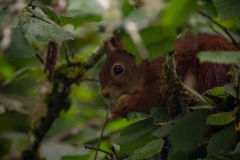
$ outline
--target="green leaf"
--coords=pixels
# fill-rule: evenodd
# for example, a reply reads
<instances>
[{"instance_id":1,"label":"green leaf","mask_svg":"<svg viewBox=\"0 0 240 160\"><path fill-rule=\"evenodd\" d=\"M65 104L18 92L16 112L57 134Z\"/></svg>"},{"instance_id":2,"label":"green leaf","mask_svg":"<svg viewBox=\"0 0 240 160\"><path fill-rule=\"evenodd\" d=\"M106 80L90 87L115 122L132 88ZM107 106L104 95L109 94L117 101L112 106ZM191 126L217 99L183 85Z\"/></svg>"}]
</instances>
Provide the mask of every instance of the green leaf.
<instances>
[{"instance_id":1,"label":"green leaf","mask_svg":"<svg viewBox=\"0 0 240 160\"><path fill-rule=\"evenodd\" d=\"M3 82L2 85L7 85L13 83L15 81L31 75L32 76L39 78L40 77L44 77L45 73L39 68L35 67L25 67L23 68L22 68L17 71L10 77Z\"/></svg>"},{"instance_id":2,"label":"green leaf","mask_svg":"<svg viewBox=\"0 0 240 160\"><path fill-rule=\"evenodd\" d=\"M132 12L133 12L134 8L130 5L129 4L127 1L123 1L122 12L122 13L124 16L125 17L128 15Z\"/></svg>"},{"instance_id":3,"label":"green leaf","mask_svg":"<svg viewBox=\"0 0 240 160\"><path fill-rule=\"evenodd\" d=\"M59 24L61 21L61 19L59 15L57 14L51 9L45 6L42 6L40 7L43 12L52 20L56 23Z\"/></svg>"},{"instance_id":4,"label":"green leaf","mask_svg":"<svg viewBox=\"0 0 240 160\"><path fill-rule=\"evenodd\" d=\"M214 125L225 125L235 120L236 118L236 116L233 111L229 111L231 112L226 112L213 114L208 116L207 120L207 124Z\"/></svg>"},{"instance_id":5,"label":"green leaf","mask_svg":"<svg viewBox=\"0 0 240 160\"><path fill-rule=\"evenodd\" d=\"M119 153L125 154L129 154L129 155L133 154L133 153L135 150L143 147L151 141L157 138L152 135L152 132L149 132L137 138L135 138L132 140L124 143L120 145L120 151Z\"/></svg>"},{"instance_id":6,"label":"green leaf","mask_svg":"<svg viewBox=\"0 0 240 160\"><path fill-rule=\"evenodd\" d=\"M173 147L170 147L168 155L167 160L186 160L186 153L182 152L177 152L176 154L173 150Z\"/></svg>"},{"instance_id":7,"label":"green leaf","mask_svg":"<svg viewBox=\"0 0 240 160\"><path fill-rule=\"evenodd\" d=\"M217 133L211 138L207 147L207 151L209 156L216 156L221 154L228 153L228 152L233 150L236 146L239 141L239 132L236 132L233 125L222 130Z\"/></svg>"},{"instance_id":8,"label":"green leaf","mask_svg":"<svg viewBox=\"0 0 240 160\"><path fill-rule=\"evenodd\" d=\"M224 87L217 87L213 88L209 90L207 90L204 94L212 95L213 96L217 97L224 98L228 95L225 91Z\"/></svg>"},{"instance_id":9,"label":"green leaf","mask_svg":"<svg viewBox=\"0 0 240 160\"><path fill-rule=\"evenodd\" d=\"M21 33L19 28L18 27L13 30L11 40L10 46L6 49L6 53L11 57L16 58L28 58L33 57L35 56L35 52L33 48L28 42L24 35Z\"/></svg>"},{"instance_id":10,"label":"green leaf","mask_svg":"<svg viewBox=\"0 0 240 160\"><path fill-rule=\"evenodd\" d=\"M34 9L30 7L27 7L26 10L32 14L33 16L34 14L34 18L38 19L53 25L57 26L57 23L50 19L45 14L41 14L43 13L38 11L41 10L40 8ZM27 15L24 15L20 16L20 23L21 21L20 25L21 24L30 17Z\"/></svg>"},{"instance_id":11,"label":"green leaf","mask_svg":"<svg viewBox=\"0 0 240 160\"><path fill-rule=\"evenodd\" d=\"M207 104L202 104L204 105L197 105L192 107L188 107L194 110L198 110L207 109L214 109L215 107L215 106Z\"/></svg>"},{"instance_id":12,"label":"green leaf","mask_svg":"<svg viewBox=\"0 0 240 160\"><path fill-rule=\"evenodd\" d=\"M106 131L111 132L115 132L121 130L122 130L131 124L135 122L131 121L130 121L126 119L119 119L112 121L108 122L108 124L105 129ZM82 90L76 90L77 94L80 92L82 92ZM82 98L81 96L78 98Z\"/></svg>"},{"instance_id":13,"label":"green leaf","mask_svg":"<svg viewBox=\"0 0 240 160\"><path fill-rule=\"evenodd\" d=\"M7 58L2 55L0 55L0 68L5 68L1 70L0 73L2 77L0 79L4 79L8 78L13 74L15 69L14 68L7 60Z\"/></svg>"},{"instance_id":14,"label":"green leaf","mask_svg":"<svg viewBox=\"0 0 240 160\"><path fill-rule=\"evenodd\" d=\"M152 134L154 135L152 136L155 136L159 138L161 138L165 137L169 135L172 129L173 125L171 124L169 125L162 125L159 129L155 130Z\"/></svg>"},{"instance_id":15,"label":"green leaf","mask_svg":"<svg viewBox=\"0 0 240 160\"><path fill-rule=\"evenodd\" d=\"M25 21L20 24L21 30L24 34L28 34L34 37L40 41L53 41L61 43L62 41L67 40L74 39L74 35L73 34L46 22L33 17L30 17Z\"/></svg>"},{"instance_id":16,"label":"green leaf","mask_svg":"<svg viewBox=\"0 0 240 160\"><path fill-rule=\"evenodd\" d=\"M136 139L141 136L149 132L150 132L156 128L157 127L153 126L153 122L152 118L148 118L150 119L146 119L142 120L130 125L125 129L121 132L120 137L119 137L114 141L118 144L122 144L133 140Z\"/></svg>"},{"instance_id":17,"label":"green leaf","mask_svg":"<svg viewBox=\"0 0 240 160\"><path fill-rule=\"evenodd\" d=\"M240 9L239 11L240 5L239 0L213 0L215 6L220 16L221 20L229 19L233 18L240 17Z\"/></svg>"},{"instance_id":18,"label":"green leaf","mask_svg":"<svg viewBox=\"0 0 240 160\"><path fill-rule=\"evenodd\" d=\"M163 27L156 26L152 27L149 27L145 29L140 31L143 41L146 46L148 51L149 51L150 56L148 57L152 58L155 58L165 54L166 53L170 50L172 50L172 48L174 41L176 37L176 31L169 27ZM159 47L159 44L161 44L161 47Z\"/></svg>"},{"instance_id":19,"label":"green leaf","mask_svg":"<svg viewBox=\"0 0 240 160\"><path fill-rule=\"evenodd\" d=\"M142 26L139 28L145 27L146 24L148 20L148 16L146 10L144 8L140 7L136 9L131 12L125 20L127 21L131 21L135 23L139 26Z\"/></svg>"},{"instance_id":20,"label":"green leaf","mask_svg":"<svg viewBox=\"0 0 240 160\"><path fill-rule=\"evenodd\" d=\"M100 3L99 4L98 0L71 0L71 3L69 3L68 8L68 10L74 11L75 10L79 10L85 13L93 14L97 14L102 15L104 11L104 9Z\"/></svg>"},{"instance_id":21,"label":"green leaf","mask_svg":"<svg viewBox=\"0 0 240 160\"><path fill-rule=\"evenodd\" d=\"M172 123L171 120L171 118L167 110L167 107L163 106L161 107L155 107L150 110L150 112L154 120L155 125L156 124L159 124L164 125Z\"/></svg>"},{"instance_id":22,"label":"green leaf","mask_svg":"<svg viewBox=\"0 0 240 160\"><path fill-rule=\"evenodd\" d=\"M98 15L90 14L80 13L82 14L79 14L75 16L71 17L63 16L59 17L61 18L61 25L71 24L75 27L77 27L84 23L89 22L98 22L102 20L102 17Z\"/></svg>"},{"instance_id":23,"label":"green leaf","mask_svg":"<svg viewBox=\"0 0 240 160\"><path fill-rule=\"evenodd\" d=\"M177 121L170 134L169 139L171 144L173 148L173 152L175 153L180 152L186 152L195 148L194 147L198 146L196 145L205 137L203 136L207 133L209 126L206 125L206 119L208 115L207 111L203 110L198 110L191 113L190 113L181 119Z\"/></svg>"},{"instance_id":24,"label":"green leaf","mask_svg":"<svg viewBox=\"0 0 240 160\"><path fill-rule=\"evenodd\" d=\"M154 27L149 27L140 31L140 34L142 38L143 42L147 49L150 55L148 56L151 58L155 58L165 54L166 53L170 50L172 50L172 48L174 41L176 37L176 30L172 30L170 27L166 27L152 26ZM129 35L125 35L123 36L124 48L135 55L137 55L138 51L130 36ZM158 46L161 44L161 47Z\"/></svg>"},{"instance_id":25,"label":"green leaf","mask_svg":"<svg viewBox=\"0 0 240 160\"><path fill-rule=\"evenodd\" d=\"M188 16L196 10L197 10L197 0L180 0L182 1L176 0L172 0L169 5L161 18L163 19L159 20L162 22L160 23L166 26L170 26L175 28L179 26L180 25L184 24L184 23L188 18Z\"/></svg>"},{"instance_id":26,"label":"green leaf","mask_svg":"<svg viewBox=\"0 0 240 160\"><path fill-rule=\"evenodd\" d=\"M213 1L211 0L204 0L204 5L200 5L199 8L199 9L205 13L206 13L211 17L217 17L217 13L218 14L215 6L214 5Z\"/></svg>"},{"instance_id":27,"label":"green leaf","mask_svg":"<svg viewBox=\"0 0 240 160\"><path fill-rule=\"evenodd\" d=\"M132 158L135 159L142 159L149 158L157 154L161 151L164 144L164 141L161 139L157 139L153 140L143 147L138 149L133 152Z\"/></svg>"},{"instance_id":28,"label":"green leaf","mask_svg":"<svg viewBox=\"0 0 240 160\"><path fill-rule=\"evenodd\" d=\"M197 56L202 64L202 62L210 62L226 64L238 64L236 65L240 64L240 55L239 51L203 51L205 52L201 52L197 54Z\"/></svg>"},{"instance_id":29,"label":"green leaf","mask_svg":"<svg viewBox=\"0 0 240 160\"><path fill-rule=\"evenodd\" d=\"M120 133L120 137L117 138L113 141L117 144L120 145L120 151L121 153L125 153L132 154L133 151L145 145L155 138L152 134L152 131L156 128L153 124L153 120L152 118L148 118L137 122L130 125Z\"/></svg>"},{"instance_id":30,"label":"green leaf","mask_svg":"<svg viewBox=\"0 0 240 160\"><path fill-rule=\"evenodd\" d=\"M4 21L5 23L7 16L9 16L9 13L6 11L0 11L0 23L1 27L3 24Z\"/></svg>"},{"instance_id":31,"label":"green leaf","mask_svg":"<svg viewBox=\"0 0 240 160\"><path fill-rule=\"evenodd\" d=\"M226 84L223 86L226 92L232 96L236 98L237 97L237 93L235 87L234 89L234 84L233 83L230 83Z\"/></svg>"}]
</instances>

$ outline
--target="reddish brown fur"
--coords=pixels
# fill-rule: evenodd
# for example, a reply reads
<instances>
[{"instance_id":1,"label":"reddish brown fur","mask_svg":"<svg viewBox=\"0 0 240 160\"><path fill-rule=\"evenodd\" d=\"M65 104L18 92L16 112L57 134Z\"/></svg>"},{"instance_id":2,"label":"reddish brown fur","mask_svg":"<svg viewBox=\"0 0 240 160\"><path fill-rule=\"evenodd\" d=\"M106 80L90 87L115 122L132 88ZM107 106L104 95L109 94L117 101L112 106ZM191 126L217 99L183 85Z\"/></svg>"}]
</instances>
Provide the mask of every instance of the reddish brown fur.
<instances>
[{"instance_id":1,"label":"reddish brown fur","mask_svg":"<svg viewBox=\"0 0 240 160\"><path fill-rule=\"evenodd\" d=\"M134 57L124 50L121 40L117 38L116 43L116 47L113 47L108 41L105 45L105 50L107 54L107 59L99 75L103 95L107 98L118 99L121 95L126 94L127 96L120 99L116 106L112 110L113 116L126 116L129 112L134 111L145 113L149 113L152 107L161 106L166 106L169 95L160 95L160 89L162 85L162 66L165 61L165 57L161 57L150 61L148 60L144 60L138 65L137 65ZM213 50L238 50L238 48L230 43L226 40L220 37L203 33L199 33L197 36L190 35L182 37L176 40L174 47L176 52L175 59L177 63L177 67L176 68L178 76L184 81L189 77L193 77L196 84L193 88L200 93L202 93L208 89L218 86L221 86L231 81L231 77L227 73L230 68L228 65L209 63L204 63L200 64L195 56L196 53L200 51ZM124 67L124 72L114 77L112 69L115 64L119 64Z\"/></svg>"}]
</instances>

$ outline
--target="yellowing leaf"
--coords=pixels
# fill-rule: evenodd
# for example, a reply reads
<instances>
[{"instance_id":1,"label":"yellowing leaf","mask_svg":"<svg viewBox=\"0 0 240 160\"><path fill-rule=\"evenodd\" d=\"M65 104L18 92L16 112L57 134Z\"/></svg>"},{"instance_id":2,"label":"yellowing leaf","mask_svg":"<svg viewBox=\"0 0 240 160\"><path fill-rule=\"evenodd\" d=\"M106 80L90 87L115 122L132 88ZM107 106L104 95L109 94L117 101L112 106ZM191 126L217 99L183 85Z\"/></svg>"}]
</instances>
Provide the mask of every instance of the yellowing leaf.
<instances>
[{"instance_id":1,"label":"yellowing leaf","mask_svg":"<svg viewBox=\"0 0 240 160\"><path fill-rule=\"evenodd\" d=\"M207 124L216 125L224 125L229 123L235 120L236 116L233 111L229 111L231 112L226 112L213 114L208 117L207 120Z\"/></svg>"}]
</instances>

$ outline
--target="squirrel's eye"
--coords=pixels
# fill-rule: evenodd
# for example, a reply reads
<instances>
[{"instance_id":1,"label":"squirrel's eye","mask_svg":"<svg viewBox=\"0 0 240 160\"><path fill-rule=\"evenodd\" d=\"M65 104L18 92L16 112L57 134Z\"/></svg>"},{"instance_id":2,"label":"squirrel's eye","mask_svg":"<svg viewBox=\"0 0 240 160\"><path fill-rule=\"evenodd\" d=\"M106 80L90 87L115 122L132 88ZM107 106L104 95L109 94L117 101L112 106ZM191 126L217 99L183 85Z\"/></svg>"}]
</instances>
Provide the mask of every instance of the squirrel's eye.
<instances>
[{"instance_id":1,"label":"squirrel's eye","mask_svg":"<svg viewBox=\"0 0 240 160\"><path fill-rule=\"evenodd\" d=\"M118 75L122 73L123 71L123 67L120 65L116 65L114 68L114 75Z\"/></svg>"}]
</instances>

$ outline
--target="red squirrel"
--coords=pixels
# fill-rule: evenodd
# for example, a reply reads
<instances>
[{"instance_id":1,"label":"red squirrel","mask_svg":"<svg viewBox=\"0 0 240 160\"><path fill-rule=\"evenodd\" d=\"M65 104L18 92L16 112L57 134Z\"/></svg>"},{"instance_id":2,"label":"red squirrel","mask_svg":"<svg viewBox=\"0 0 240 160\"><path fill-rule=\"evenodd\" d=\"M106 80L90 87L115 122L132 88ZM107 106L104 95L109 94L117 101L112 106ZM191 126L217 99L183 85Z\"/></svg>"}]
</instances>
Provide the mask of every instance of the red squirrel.
<instances>
[{"instance_id":1,"label":"red squirrel","mask_svg":"<svg viewBox=\"0 0 240 160\"><path fill-rule=\"evenodd\" d=\"M107 56L106 61L101 70L99 76L99 78L103 96L110 99L117 100L116 104L111 111L114 117L126 117L128 113L134 111L149 114L152 107L163 106L167 106L167 101L170 95L163 95L160 93L160 89L163 83L162 71L162 67L165 62L165 56L150 60L142 60L138 65L134 56L123 48L123 44L120 38L115 38L115 46L109 41L105 42L104 48ZM196 53L203 51L219 50L234 51L239 50L236 46L232 44L225 39L219 36L203 33L199 33L196 35L189 35L183 36L177 39L174 44L176 67L177 74L185 84L196 91L201 94L205 91L214 87L223 85L230 82L232 77L226 73L231 69L229 65L210 63L200 63L196 57Z\"/></svg>"}]
</instances>

